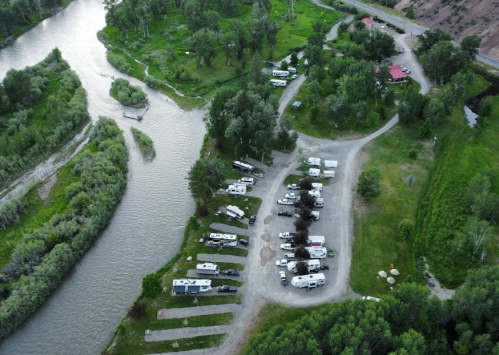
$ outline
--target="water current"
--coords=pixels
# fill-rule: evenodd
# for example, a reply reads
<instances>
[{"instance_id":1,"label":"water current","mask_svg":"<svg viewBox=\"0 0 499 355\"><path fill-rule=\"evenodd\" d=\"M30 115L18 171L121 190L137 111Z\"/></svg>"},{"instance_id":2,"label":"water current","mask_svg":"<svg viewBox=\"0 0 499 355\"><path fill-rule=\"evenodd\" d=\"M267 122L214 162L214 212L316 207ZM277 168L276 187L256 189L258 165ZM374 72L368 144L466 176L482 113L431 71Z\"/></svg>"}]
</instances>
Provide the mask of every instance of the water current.
<instances>
[{"instance_id":1,"label":"water current","mask_svg":"<svg viewBox=\"0 0 499 355\"><path fill-rule=\"evenodd\" d=\"M98 354L111 338L116 325L140 291L142 277L164 265L179 250L185 222L194 210L194 203L187 188L186 173L198 156L205 130L201 111L184 112L171 100L134 79L120 73L107 63L104 46L97 40L96 32L105 26L105 12L101 0L75 0L65 10L46 20L19 38L10 46L0 51L0 80L10 68L18 69L40 62L55 46L60 49L63 57L78 74L88 94L88 108L94 122L100 114L114 118L125 134L129 151L129 174L127 191L106 229L46 303L0 346L0 354L51 354ZM134 85L140 85L148 95L151 107L141 122L121 117L123 108L108 95L112 76L128 78ZM138 127L154 140L157 156L149 164L142 159L130 133L130 126ZM52 171L48 168L39 169L39 178L47 177Z\"/></svg>"}]
</instances>

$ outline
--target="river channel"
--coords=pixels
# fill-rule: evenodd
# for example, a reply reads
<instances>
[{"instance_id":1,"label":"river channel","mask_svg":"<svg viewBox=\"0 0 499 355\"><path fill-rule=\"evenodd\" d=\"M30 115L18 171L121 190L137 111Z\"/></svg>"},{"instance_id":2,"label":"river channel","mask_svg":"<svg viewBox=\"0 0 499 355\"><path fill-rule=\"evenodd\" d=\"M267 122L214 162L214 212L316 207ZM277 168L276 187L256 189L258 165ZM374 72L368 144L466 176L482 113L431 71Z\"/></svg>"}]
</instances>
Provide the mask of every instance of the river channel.
<instances>
[{"instance_id":1,"label":"river channel","mask_svg":"<svg viewBox=\"0 0 499 355\"><path fill-rule=\"evenodd\" d=\"M141 291L141 277L158 269L176 254L180 246L185 223L194 210L194 203L187 188L186 172L198 157L205 129L202 119L203 111L184 112L171 100L134 79L120 73L107 63L104 46L97 40L96 32L105 26L105 12L101 0L76 0L63 11L45 21L19 38L8 47L0 51L0 81L10 68L19 69L39 62L55 47L59 48L63 57L78 74L88 94L88 108L94 122L100 114L113 118L124 132L129 150L129 174L127 191L106 229L46 303L0 346L0 354L48 354L52 355L85 354L98 354L111 338L116 325L126 313L127 308ZM143 121L139 122L121 117L123 108L108 95L112 76L128 78L134 85L140 85L147 93L151 106ZM142 159L130 133L130 126L138 127L153 139L157 153L156 158L149 164Z\"/></svg>"}]
</instances>

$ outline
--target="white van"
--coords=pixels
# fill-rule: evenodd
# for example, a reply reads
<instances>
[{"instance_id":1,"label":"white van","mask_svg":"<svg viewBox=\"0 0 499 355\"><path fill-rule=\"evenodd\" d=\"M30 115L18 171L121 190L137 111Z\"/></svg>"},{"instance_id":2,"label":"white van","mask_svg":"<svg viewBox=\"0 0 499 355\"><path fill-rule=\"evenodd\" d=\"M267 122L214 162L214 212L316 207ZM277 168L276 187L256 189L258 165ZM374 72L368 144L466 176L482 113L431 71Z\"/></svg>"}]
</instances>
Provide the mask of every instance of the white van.
<instances>
[{"instance_id":1,"label":"white van","mask_svg":"<svg viewBox=\"0 0 499 355\"><path fill-rule=\"evenodd\" d=\"M244 177L237 181L239 182L237 183L249 185L253 185L255 184L254 179L255 178L249 177Z\"/></svg>"},{"instance_id":2,"label":"white van","mask_svg":"<svg viewBox=\"0 0 499 355\"><path fill-rule=\"evenodd\" d=\"M324 178L334 178L335 176L335 171L331 170L324 170L323 175Z\"/></svg>"}]
</instances>

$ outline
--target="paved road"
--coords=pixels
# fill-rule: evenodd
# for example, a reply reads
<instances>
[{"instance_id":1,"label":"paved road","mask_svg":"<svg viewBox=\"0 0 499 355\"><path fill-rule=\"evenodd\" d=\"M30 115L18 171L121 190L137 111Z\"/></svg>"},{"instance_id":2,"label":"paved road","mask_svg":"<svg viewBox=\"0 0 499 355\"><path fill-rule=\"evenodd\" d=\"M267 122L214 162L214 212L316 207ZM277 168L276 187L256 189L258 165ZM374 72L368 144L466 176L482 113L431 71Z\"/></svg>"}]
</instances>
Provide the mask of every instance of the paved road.
<instances>
[{"instance_id":1,"label":"paved road","mask_svg":"<svg viewBox=\"0 0 499 355\"><path fill-rule=\"evenodd\" d=\"M345 2L352 4L366 12L370 13L385 21L404 29L409 33L413 35L417 35L421 34L427 30L428 28L413 23L397 17L386 13L380 10L370 6L364 3L353 0L348 0ZM499 69L499 61L486 55L480 52L477 56L477 60L494 68ZM312 0L312 2L321 7L331 9L333 8L327 5L326 5L320 0ZM454 42L455 45L459 45L458 44Z\"/></svg>"},{"instance_id":2,"label":"paved road","mask_svg":"<svg viewBox=\"0 0 499 355\"><path fill-rule=\"evenodd\" d=\"M251 232L247 229L243 229L238 227L228 225L220 223L212 223L209 228L227 233L249 236Z\"/></svg>"},{"instance_id":3,"label":"paved road","mask_svg":"<svg viewBox=\"0 0 499 355\"><path fill-rule=\"evenodd\" d=\"M197 259L201 261L214 262L219 262L236 263L244 265L246 262L247 258L245 257L231 255L211 254L197 254Z\"/></svg>"}]
</instances>

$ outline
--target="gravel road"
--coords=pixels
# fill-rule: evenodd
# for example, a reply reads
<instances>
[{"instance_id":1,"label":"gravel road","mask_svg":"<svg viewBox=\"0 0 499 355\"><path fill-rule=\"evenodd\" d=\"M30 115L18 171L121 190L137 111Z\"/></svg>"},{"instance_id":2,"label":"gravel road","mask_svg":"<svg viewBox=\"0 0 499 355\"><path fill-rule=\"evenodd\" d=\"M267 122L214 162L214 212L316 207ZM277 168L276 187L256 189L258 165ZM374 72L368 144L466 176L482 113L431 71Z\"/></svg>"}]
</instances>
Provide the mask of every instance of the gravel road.
<instances>
[{"instance_id":1,"label":"gravel road","mask_svg":"<svg viewBox=\"0 0 499 355\"><path fill-rule=\"evenodd\" d=\"M168 319L181 318L213 314L218 314L231 312L234 313L238 313L242 310L242 306L238 304L224 304L222 305L215 305L192 307L180 308L166 309L162 309L162 315L157 318L160 319Z\"/></svg>"},{"instance_id":2,"label":"gravel road","mask_svg":"<svg viewBox=\"0 0 499 355\"><path fill-rule=\"evenodd\" d=\"M232 325L227 325L225 326L217 326L176 328L178 329L162 330L153 331L150 335L145 335L145 342L163 341L194 337L199 336L207 335L224 334L230 332Z\"/></svg>"}]
</instances>

